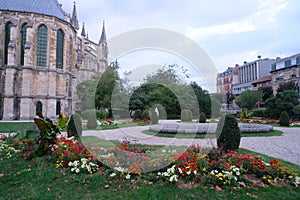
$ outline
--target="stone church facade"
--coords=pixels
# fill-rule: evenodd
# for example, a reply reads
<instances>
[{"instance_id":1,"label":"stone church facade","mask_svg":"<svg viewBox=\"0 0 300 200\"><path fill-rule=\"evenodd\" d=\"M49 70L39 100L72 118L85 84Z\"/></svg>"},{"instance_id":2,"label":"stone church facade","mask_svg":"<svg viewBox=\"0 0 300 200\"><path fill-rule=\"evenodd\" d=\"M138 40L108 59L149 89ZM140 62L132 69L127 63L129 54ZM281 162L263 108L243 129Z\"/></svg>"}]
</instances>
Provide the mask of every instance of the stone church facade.
<instances>
[{"instance_id":1,"label":"stone church facade","mask_svg":"<svg viewBox=\"0 0 300 200\"><path fill-rule=\"evenodd\" d=\"M62 10L62 7L57 0L27 0L25 5L24 0L0 0L0 120L26 120L35 118L37 112L41 112L46 116L50 118L55 118L61 113L72 114L76 108L78 100L76 93L76 85L82 81L89 79L93 74L102 72L106 69L108 52L104 23L100 41L96 43L89 40L83 24L80 37L78 34L79 26L76 9L76 5L74 4L72 15L68 14Z\"/></svg>"}]
</instances>

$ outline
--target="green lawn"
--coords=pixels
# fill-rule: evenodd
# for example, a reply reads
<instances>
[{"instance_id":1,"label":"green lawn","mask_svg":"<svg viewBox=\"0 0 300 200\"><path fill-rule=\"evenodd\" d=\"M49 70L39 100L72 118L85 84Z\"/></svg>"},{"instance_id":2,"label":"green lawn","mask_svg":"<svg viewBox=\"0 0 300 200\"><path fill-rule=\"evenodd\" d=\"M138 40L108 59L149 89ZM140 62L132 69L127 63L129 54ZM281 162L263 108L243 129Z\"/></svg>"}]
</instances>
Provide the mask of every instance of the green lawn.
<instances>
[{"instance_id":1,"label":"green lawn","mask_svg":"<svg viewBox=\"0 0 300 200\"><path fill-rule=\"evenodd\" d=\"M132 123L118 124L114 124L107 126L109 125L103 125L99 126L95 129L87 129L86 125L85 127L84 125L83 130L111 130L121 128L131 127L140 126L147 126L150 124L146 123L140 122L138 123Z\"/></svg>"},{"instance_id":2,"label":"green lawn","mask_svg":"<svg viewBox=\"0 0 300 200\"><path fill-rule=\"evenodd\" d=\"M34 127L34 122L1 122L0 120L0 133L9 133L21 131L26 129L30 129Z\"/></svg>"},{"instance_id":3,"label":"green lawn","mask_svg":"<svg viewBox=\"0 0 300 200\"><path fill-rule=\"evenodd\" d=\"M153 131L147 130L142 132L145 134L156 136L158 137L177 138L196 139L212 138L216 137L214 133L206 134L181 134L163 133ZM260 137L279 136L283 134L283 132L278 130L272 130L271 132L265 133L242 133L241 136L244 137Z\"/></svg>"},{"instance_id":4,"label":"green lawn","mask_svg":"<svg viewBox=\"0 0 300 200\"><path fill-rule=\"evenodd\" d=\"M0 199L78 199L143 199L209 199L300 199L300 189L292 186L284 187L278 187L270 186L266 188L257 187L255 188L246 188L229 191L225 190L218 192L210 188L198 187L190 189L184 188L178 188L178 186L170 184L163 185L157 184L152 185L143 180L138 180L132 184L130 181L112 181L99 174L87 175L76 175L62 169L56 169L50 157L42 157L30 161L26 161L20 158L14 158L0 161L0 174L4 174L4 178L0 178Z\"/></svg>"}]
</instances>

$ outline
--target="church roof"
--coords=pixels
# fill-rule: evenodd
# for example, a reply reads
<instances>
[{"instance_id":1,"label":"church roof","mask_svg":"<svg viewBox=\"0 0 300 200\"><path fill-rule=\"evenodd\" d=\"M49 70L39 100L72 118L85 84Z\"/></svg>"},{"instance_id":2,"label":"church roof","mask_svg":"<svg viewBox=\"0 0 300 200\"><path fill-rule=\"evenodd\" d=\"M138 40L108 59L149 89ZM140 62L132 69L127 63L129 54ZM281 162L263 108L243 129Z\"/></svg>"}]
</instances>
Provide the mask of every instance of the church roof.
<instances>
[{"instance_id":1,"label":"church roof","mask_svg":"<svg viewBox=\"0 0 300 200\"><path fill-rule=\"evenodd\" d=\"M66 19L64 15L64 12L61 7L57 0L1 0L0 3L0 10L16 11L23 12L35 13L40 14L52 16L56 17L62 20L66 21Z\"/></svg>"}]
</instances>

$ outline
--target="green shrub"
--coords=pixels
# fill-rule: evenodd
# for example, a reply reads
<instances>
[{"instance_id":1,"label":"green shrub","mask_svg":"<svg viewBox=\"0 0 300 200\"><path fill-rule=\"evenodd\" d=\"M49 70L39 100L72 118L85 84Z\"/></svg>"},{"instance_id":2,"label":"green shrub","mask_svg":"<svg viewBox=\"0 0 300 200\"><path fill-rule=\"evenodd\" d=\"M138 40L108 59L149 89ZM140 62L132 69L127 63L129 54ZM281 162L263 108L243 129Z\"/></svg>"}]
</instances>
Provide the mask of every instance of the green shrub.
<instances>
[{"instance_id":1,"label":"green shrub","mask_svg":"<svg viewBox=\"0 0 300 200\"><path fill-rule=\"evenodd\" d=\"M75 113L76 114L71 115L71 117L68 124L68 137L70 137L74 136L76 138L80 138L82 134L82 121L80 115Z\"/></svg>"},{"instance_id":2,"label":"green shrub","mask_svg":"<svg viewBox=\"0 0 300 200\"><path fill-rule=\"evenodd\" d=\"M246 108L244 108L240 114L240 119L248 119L252 116L253 112L250 111Z\"/></svg>"},{"instance_id":3,"label":"green shrub","mask_svg":"<svg viewBox=\"0 0 300 200\"><path fill-rule=\"evenodd\" d=\"M94 112L91 110L90 110L87 115L87 120L88 120L87 124L87 128L90 129L96 129L97 127L98 126L95 112Z\"/></svg>"},{"instance_id":4,"label":"green shrub","mask_svg":"<svg viewBox=\"0 0 300 200\"><path fill-rule=\"evenodd\" d=\"M134 113L134 117L133 115L134 120L141 119L142 119L142 111L139 109L137 109Z\"/></svg>"},{"instance_id":5,"label":"green shrub","mask_svg":"<svg viewBox=\"0 0 300 200\"><path fill-rule=\"evenodd\" d=\"M90 110L85 110L81 112L81 116L83 120L84 119L87 120L88 118L88 116L90 112L94 112L96 115L97 119L102 120L108 117L109 113L104 110L88 109Z\"/></svg>"},{"instance_id":6,"label":"green shrub","mask_svg":"<svg viewBox=\"0 0 300 200\"><path fill-rule=\"evenodd\" d=\"M147 109L143 111L142 115L142 119L145 120L150 120L150 113L148 109Z\"/></svg>"},{"instance_id":7,"label":"green shrub","mask_svg":"<svg viewBox=\"0 0 300 200\"><path fill-rule=\"evenodd\" d=\"M154 111L152 112L150 112L151 125L152 124L158 124L158 116L156 112Z\"/></svg>"},{"instance_id":8,"label":"green shrub","mask_svg":"<svg viewBox=\"0 0 300 200\"><path fill-rule=\"evenodd\" d=\"M218 124L216 132L217 140L217 144L218 148L222 148L224 151L238 149L240 144L241 136L240 130L238 126L237 120L231 115L229 114L227 114L222 116Z\"/></svg>"},{"instance_id":9,"label":"green shrub","mask_svg":"<svg viewBox=\"0 0 300 200\"><path fill-rule=\"evenodd\" d=\"M206 123L206 116L204 112L200 112L199 121L199 123Z\"/></svg>"},{"instance_id":10,"label":"green shrub","mask_svg":"<svg viewBox=\"0 0 300 200\"><path fill-rule=\"evenodd\" d=\"M191 110L185 109L184 108L181 112L181 121L184 122L188 122L192 121L192 114Z\"/></svg>"},{"instance_id":11,"label":"green shrub","mask_svg":"<svg viewBox=\"0 0 300 200\"><path fill-rule=\"evenodd\" d=\"M252 114L253 112L252 117L259 117L266 118L268 116L266 110L267 109L255 109L257 110L252 110Z\"/></svg>"},{"instance_id":12,"label":"green shrub","mask_svg":"<svg viewBox=\"0 0 300 200\"><path fill-rule=\"evenodd\" d=\"M298 106L294 106L293 109L295 111L300 111L300 105L296 105Z\"/></svg>"},{"instance_id":13,"label":"green shrub","mask_svg":"<svg viewBox=\"0 0 300 200\"><path fill-rule=\"evenodd\" d=\"M285 111L281 112L281 113L279 122L280 126L289 126L290 124L289 116L287 112Z\"/></svg>"}]
</instances>

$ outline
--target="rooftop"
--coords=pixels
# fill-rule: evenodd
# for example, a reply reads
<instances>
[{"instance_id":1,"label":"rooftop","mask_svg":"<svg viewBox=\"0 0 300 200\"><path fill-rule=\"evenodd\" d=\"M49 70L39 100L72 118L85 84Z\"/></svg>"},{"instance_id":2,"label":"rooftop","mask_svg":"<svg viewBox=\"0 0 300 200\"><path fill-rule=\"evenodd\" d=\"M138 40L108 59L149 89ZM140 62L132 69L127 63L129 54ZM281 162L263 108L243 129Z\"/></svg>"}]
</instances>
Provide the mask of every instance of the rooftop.
<instances>
[{"instance_id":1,"label":"rooftop","mask_svg":"<svg viewBox=\"0 0 300 200\"><path fill-rule=\"evenodd\" d=\"M66 16L65 18L64 12L61 7L61 3L60 5L57 0L1 0L0 3L0 10L15 11L33 13L42 14L56 17L62 20L66 21Z\"/></svg>"}]
</instances>

